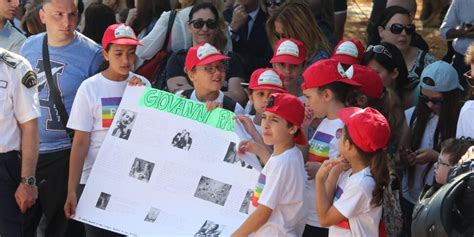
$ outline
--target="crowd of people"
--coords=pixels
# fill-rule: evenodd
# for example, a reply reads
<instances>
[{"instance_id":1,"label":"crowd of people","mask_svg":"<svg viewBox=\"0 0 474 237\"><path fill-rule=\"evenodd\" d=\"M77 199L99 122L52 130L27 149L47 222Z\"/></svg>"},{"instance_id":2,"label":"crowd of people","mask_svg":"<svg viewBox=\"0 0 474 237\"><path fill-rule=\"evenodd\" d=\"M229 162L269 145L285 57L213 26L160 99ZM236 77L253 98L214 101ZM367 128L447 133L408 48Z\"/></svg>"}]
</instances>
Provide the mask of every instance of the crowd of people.
<instances>
[{"instance_id":1,"label":"crowd of people","mask_svg":"<svg viewBox=\"0 0 474 237\"><path fill-rule=\"evenodd\" d=\"M373 0L373 10L367 26L367 37L363 39L343 39L347 7L347 0L61 0L0 0L0 163L0 236L96 236L122 236L117 233L73 220L77 204L109 128L113 127L113 135L127 140L136 114L124 111L116 126L112 122L126 86L146 86L164 90L204 104L209 111L220 107L234 112L251 139L242 141L236 147L236 153L256 153L263 167L249 206L249 215L232 236L412 236L435 231L442 236L474 236L474 211L468 199L458 196L448 218L462 220L444 225L443 220L432 224L421 212L432 209L425 200L436 198L452 189L463 187L469 191L455 192L473 198L474 177L455 187L450 183L460 182L452 170L472 171L474 160L474 120L469 119L474 113L474 15L469 12L474 3L468 0L430 1L423 5L422 19L427 26L439 23L440 36L447 40L448 52L443 59L436 58L414 23L417 7L415 0ZM184 131L172 140L172 144L187 151L192 147L190 133ZM446 220L439 214L429 218Z\"/></svg>"}]
</instances>

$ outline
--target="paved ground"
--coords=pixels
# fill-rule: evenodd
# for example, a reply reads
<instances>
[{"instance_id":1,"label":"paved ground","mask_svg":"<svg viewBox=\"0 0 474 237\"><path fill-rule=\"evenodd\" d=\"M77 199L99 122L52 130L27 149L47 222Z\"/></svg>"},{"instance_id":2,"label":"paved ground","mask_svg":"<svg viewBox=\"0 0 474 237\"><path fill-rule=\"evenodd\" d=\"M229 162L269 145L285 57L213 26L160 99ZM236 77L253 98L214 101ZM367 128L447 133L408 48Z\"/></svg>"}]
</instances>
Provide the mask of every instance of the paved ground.
<instances>
[{"instance_id":1,"label":"paved ground","mask_svg":"<svg viewBox=\"0 0 474 237\"><path fill-rule=\"evenodd\" d=\"M348 0L348 17L346 22L344 38L350 38L355 37L361 39L364 43L366 36L366 27L371 11L372 4L370 0ZM419 19L419 15L421 10L421 1L417 0L418 2L418 13L416 18L415 23L417 27L417 32L423 36L430 46L430 51L438 58L442 58L446 51L446 42L440 38L439 34L439 30L436 28L423 28Z\"/></svg>"}]
</instances>

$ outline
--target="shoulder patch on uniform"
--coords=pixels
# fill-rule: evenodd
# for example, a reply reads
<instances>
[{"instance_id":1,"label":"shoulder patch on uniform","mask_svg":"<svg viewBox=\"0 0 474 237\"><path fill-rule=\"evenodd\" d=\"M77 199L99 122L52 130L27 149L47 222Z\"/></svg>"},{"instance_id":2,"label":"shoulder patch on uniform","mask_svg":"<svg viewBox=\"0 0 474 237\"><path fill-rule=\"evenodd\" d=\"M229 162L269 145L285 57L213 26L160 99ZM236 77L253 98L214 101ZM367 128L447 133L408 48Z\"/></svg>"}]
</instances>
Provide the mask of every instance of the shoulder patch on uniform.
<instances>
[{"instance_id":1,"label":"shoulder patch on uniform","mask_svg":"<svg viewBox=\"0 0 474 237\"><path fill-rule=\"evenodd\" d=\"M30 88L37 85L38 83L38 81L36 73L30 70L24 75L21 81L23 85L27 87L28 88Z\"/></svg>"},{"instance_id":2,"label":"shoulder patch on uniform","mask_svg":"<svg viewBox=\"0 0 474 237\"><path fill-rule=\"evenodd\" d=\"M17 58L8 52L5 51L0 54L0 60L2 61L10 67L14 68L15 69L21 62L22 61L18 58Z\"/></svg>"}]
</instances>

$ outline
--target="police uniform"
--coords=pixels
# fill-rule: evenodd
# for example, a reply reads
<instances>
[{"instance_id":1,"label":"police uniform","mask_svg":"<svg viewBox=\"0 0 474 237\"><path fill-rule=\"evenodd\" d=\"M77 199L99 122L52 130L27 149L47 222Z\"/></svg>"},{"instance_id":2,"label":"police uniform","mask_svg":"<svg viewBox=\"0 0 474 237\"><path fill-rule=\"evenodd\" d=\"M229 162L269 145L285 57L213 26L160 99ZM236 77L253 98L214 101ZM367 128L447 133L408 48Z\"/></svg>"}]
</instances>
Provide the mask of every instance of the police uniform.
<instances>
[{"instance_id":1,"label":"police uniform","mask_svg":"<svg viewBox=\"0 0 474 237\"><path fill-rule=\"evenodd\" d=\"M23 218L14 197L15 192L21 180L21 162L19 157L21 133L19 125L36 118L40 116L38 96L37 95L37 78L29 63L25 58L1 48L0 49L0 154L0 236L22 236L22 228Z\"/></svg>"}]
</instances>

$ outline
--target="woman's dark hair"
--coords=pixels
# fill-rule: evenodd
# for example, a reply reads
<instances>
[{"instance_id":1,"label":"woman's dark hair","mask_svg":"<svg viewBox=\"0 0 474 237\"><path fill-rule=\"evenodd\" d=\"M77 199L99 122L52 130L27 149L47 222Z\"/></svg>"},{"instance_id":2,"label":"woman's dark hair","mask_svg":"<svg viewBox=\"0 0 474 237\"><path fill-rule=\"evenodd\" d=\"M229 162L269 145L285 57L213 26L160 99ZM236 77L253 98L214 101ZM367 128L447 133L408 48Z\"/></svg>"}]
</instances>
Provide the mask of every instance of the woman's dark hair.
<instances>
[{"instance_id":1,"label":"woman's dark hair","mask_svg":"<svg viewBox=\"0 0 474 237\"><path fill-rule=\"evenodd\" d=\"M333 82L326 85L319 87L318 88L319 91L323 91L327 89L331 90L335 95L336 100L341 101L339 102L345 103L348 97L353 88L353 87L347 84L339 82Z\"/></svg>"},{"instance_id":2,"label":"woman's dark hair","mask_svg":"<svg viewBox=\"0 0 474 237\"><path fill-rule=\"evenodd\" d=\"M383 149L380 149L372 153L368 153L360 149L353 141L349 134L346 125L343 130L344 137L350 144L354 145L358 153L362 159L368 161L372 176L375 181L375 187L372 193L373 197L371 201L371 206L378 206L382 205L384 191L388 186L390 181L389 162L389 157Z\"/></svg>"},{"instance_id":3,"label":"woman's dark hair","mask_svg":"<svg viewBox=\"0 0 474 237\"><path fill-rule=\"evenodd\" d=\"M194 14L198 11L200 10L207 9L211 11L215 18L215 20L218 24L217 32L216 33L216 37L214 38L214 42L208 42L210 43L214 46L219 49L223 49L226 45L227 43L227 39L224 33L224 31L226 28L225 23L221 16L221 15L216 7L216 6L209 2L203 2L197 4L193 6L189 14L189 20L193 19Z\"/></svg>"},{"instance_id":4,"label":"woman's dark hair","mask_svg":"<svg viewBox=\"0 0 474 237\"><path fill-rule=\"evenodd\" d=\"M136 8L137 8L137 17L131 26L137 34L141 34L139 33L148 28L151 23L157 20L161 16L164 11L169 11L171 8L170 1L164 0L138 0Z\"/></svg>"},{"instance_id":5,"label":"woman's dark hair","mask_svg":"<svg viewBox=\"0 0 474 237\"><path fill-rule=\"evenodd\" d=\"M25 15L22 20L22 29L26 32L28 36L37 34L46 31L46 27L45 26L41 21L39 16L39 12L42 7L42 5L37 5L39 6L36 6ZM27 27L30 26L30 29Z\"/></svg>"},{"instance_id":6,"label":"woman's dark hair","mask_svg":"<svg viewBox=\"0 0 474 237\"><path fill-rule=\"evenodd\" d=\"M400 6L392 6L385 9L381 12L379 17L376 21L375 25L377 34L374 35L374 39L373 39L369 42L373 42L380 43L381 39L380 35L378 33L378 27L380 26L385 28L387 24L394 15L399 14L405 15L409 17L410 19L410 14L408 10Z\"/></svg>"},{"instance_id":7,"label":"woman's dark hair","mask_svg":"<svg viewBox=\"0 0 474 237\"><path fill-rule=\"evenodd\" d=\"M367 65L371 60L375 60L379 64L385 68L390 73L396 70L398 71L398 76L396 80L395 88L393 88L401 99L405 91L411 91L413 88L409 88L408 69L407 71L406 63L399 49L394 45L390 43L386 42L381 42L379 45L383 46L387 51L387 53L376 53L373 49L365 51L364 57L362 61L362 65Z\"/></svg>"},{"instance_id":8,"label":"woman's dark hair","mask_svg":"<svg viewBox=\"0 0 474 237\"><path fill-rule=\"evenodd\" d=\"M463 104L462 100L463 96L462 91L457 89L446 92L442 92L443 98L443 103L439 115L439 119L436 127L433 147L429 147L440 152L440 142L450 138L455 137L456 133L458 119L460 110ZM410 136L411 138L410 147L412 151L418 150L420 148L421 142L425 132L426 127L432 113L424 101L419 101L414 110L410 124ZM408 177L410 187L413 185L415 168L414 166L409 168ZM437 133L440 137L435 137ZM424 176L428 173L425 171ZM431 165L427 167L431 169Z\"/></svg>"},{"instance_id":9,"label":"woman's dark hair","mask_svg":"<svg viewBox=\"0 0 474 237\"><path fill-rule=\"evenodd\" d=\"M94 41L100 44L104 33L108 26L116 23L115 12L109 7L101 3L91 3L85 12L85 26L82 33Z\"/></svg>"}]
</instances>

